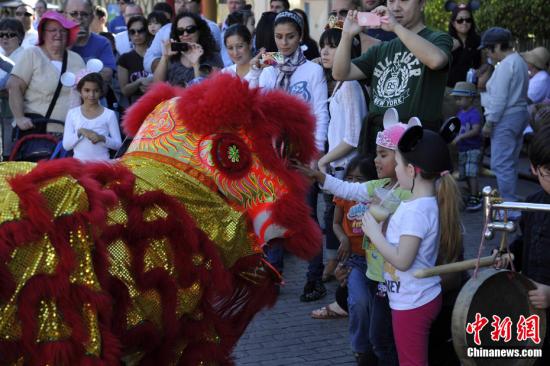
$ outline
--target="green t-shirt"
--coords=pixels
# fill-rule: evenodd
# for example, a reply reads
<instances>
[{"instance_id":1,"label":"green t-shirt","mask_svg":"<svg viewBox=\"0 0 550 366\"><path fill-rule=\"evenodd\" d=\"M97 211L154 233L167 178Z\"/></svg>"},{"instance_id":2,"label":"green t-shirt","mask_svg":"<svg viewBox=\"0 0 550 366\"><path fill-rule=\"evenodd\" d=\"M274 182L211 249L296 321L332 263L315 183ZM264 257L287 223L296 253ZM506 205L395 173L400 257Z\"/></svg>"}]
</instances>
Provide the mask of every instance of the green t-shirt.
<instances>
[{"instance_id":1,"label":"green t-shirt","mask_svg":"<svg viewBox=\"0 0 550 366\"><path fill-rule=\"evenodd\" d=\"M424 28L417 34L440 48L450 58L447 66L439 70L431 70L417 59L402 42L399 38L373 46L368 51L352 61L367 77L367 82L371 87L372 96L369 107L369 115L383 115L387 109L393 107L398 110L401 121L405 121L414 116L418 117L426 127L439 126L442 118L441 109L451 59L452 39L449 34Z\"/></svg>"},{"instance_id":2,"label":"green t-shirt","mask_svg":"<svg viewBox=\"0 0 550 366\"><path fill-rule=\"evenodd\" d=\"M373 244L369 241L366 235L363 238L363 247L366 253L367 269L366 276L373 281L384 282L383 273L383 269L384 261L382 256ZM376 188L387 186L390 181L389 177L383 179L373 180L366 182L368 195L371 197L373 196ZM398 188L393 192L401 201L409 199L412 195L410 191Z\"/></svg>"}]
</instances>

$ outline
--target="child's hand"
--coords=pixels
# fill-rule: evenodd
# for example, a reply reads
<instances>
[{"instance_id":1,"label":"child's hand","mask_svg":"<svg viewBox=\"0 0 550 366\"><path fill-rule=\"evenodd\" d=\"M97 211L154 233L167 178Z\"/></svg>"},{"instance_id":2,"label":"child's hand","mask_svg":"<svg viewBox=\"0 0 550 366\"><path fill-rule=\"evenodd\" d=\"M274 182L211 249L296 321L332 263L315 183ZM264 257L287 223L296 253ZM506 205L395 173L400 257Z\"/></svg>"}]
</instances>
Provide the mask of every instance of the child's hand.
<instances>
[{"instance_id":1,"label":"child's hand","mask_svg":"<svg viewBox=\"0 0 550 366\"><path fill-rule=\"evenodd\" d=\"M348 237L346 236L340 240L340 245L337 252L337 260L341 262L344 262L349 258L351 250L351 245Z\"/></svg>"},{"instance_id":2,"label":"child's hand","mask_svg":"<svg viewBox=\"0 0 550 366\"><path fill-rule=\"evenodd\" d=\"M382 231L382 224L377 222L374 218L371 213L367 211L363 216L362 221L362 231L372 240L370 241L374 243L376 237L383 236Z\"/></svg>"},{"instance_id":3,"label":"child's hand","mask_svg":"<svg viewBox=\"0 0 550 366\"><path fill-rule=\"evenodd\" d=\"M529 299L531 303L535 308L540 309L547 309L550 305L550 286L538 283L533 281L537 287L536 289L528 292Z\"/></svg>"},{"instance_id":4,"label":"child's hand","mask_svg":"<svg viewBox=\"0 0 550 366\"><path fill-rule=\"evenodd\" d=\"M328 164L324 159L324 156L318 160L317 165L320 172L327 174L328 166L329 162Z\"/></svg>"},{"instance_id":5,"label":"child's hand","mask_svg":"<svg viewBox=\"0 0 550 366\"><path fill-rule=\"evenodd\" d=\"M89 137L88 137L93 144L96 144L100 142L105 142L106 139L105 138L103 135L100 135L95 132L91 131L91 133Z\"/></svg>"},{"instance_id":6,"label":"child's hand","mask_svg":"<svg viewBox=\"0 0 550 366\"><path fill-rule=\"evenodd\" d=\"M305 165L298 161L292 161L292 167L299 171L306 176L315 180L322 183L324 182L324 178L325 174L317 170L313 169L306 165Z\"/></svg>"}]
</instances>

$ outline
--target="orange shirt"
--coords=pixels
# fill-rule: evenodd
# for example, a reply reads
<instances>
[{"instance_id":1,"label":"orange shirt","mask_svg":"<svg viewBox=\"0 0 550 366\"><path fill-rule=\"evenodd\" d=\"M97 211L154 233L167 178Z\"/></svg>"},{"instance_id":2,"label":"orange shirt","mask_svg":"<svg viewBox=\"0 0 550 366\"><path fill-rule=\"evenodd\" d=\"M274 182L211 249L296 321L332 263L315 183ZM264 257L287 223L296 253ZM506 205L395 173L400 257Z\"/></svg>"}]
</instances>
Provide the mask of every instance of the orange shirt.
<instances>
[{"instance_id":1,"label":"orange shirt","mask_svg":"<svg viewBox=\"0 0 550 366\"><path fill-rule=\"evenodd\" d=\"M363 238L364 234L361 228L363 215L368 209L368 204L355 202L338 198L334 198L335 205L341 207L344 212L342 226L345 233L349 237L352 253L364 256L365 254L363 247Z\"/></svg>"}]
</instances>

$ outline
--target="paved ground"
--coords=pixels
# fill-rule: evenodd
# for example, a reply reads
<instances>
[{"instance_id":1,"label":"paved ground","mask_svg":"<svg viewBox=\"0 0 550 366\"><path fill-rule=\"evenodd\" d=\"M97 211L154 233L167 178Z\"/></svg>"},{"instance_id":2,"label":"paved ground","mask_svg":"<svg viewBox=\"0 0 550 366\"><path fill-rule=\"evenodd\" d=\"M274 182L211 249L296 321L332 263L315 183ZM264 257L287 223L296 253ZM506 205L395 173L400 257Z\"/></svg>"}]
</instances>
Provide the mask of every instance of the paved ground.
<instances>
[{"instance_id":1,"label":"paved ground","mask_svg":"<svg viewBox=\"0 0 550 366\"><path fill-rule=\"evenodd\" d=\"M298 300L304 284L307 267L306 263L289 255L285 261L285 276L286 284L282 289L278 302L272 309L266 310L257 315L238 344L234 354L238 366L256 365L262 366L327 365L354 365L355 362L350 350L347 333L347 319L329 320L315 320L310 318L309 312L334 300L334 291L336 284L333 282L328 284L328 295L322 300L311 303L302 303ZM465 229L465 258L471 258L476 257L481 236L482 218L481 212L475 213L463 213L462 218ZM519 194L525 196L535 190L537 186L532 182L520 179ZM493 178L482 178L482 185L496 185ZM487 248L495 248L499 243L495 239L487 244Z\"/></svg>"}]
</instances>

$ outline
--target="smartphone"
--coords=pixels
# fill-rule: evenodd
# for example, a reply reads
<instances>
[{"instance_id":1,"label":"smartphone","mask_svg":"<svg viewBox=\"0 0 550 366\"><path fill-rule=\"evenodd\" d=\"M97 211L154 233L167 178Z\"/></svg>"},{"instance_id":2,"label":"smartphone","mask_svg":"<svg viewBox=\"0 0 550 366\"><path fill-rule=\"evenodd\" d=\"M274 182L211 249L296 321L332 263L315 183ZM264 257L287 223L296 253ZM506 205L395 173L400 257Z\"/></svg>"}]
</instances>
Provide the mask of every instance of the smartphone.
<instances>
[{"instance_id":1,"label":"smartphone","mask_svg":"<svg viewBox=\"0 0 550 366\"><path fill-rule=\"evenodd\" d=\"M187 52L189 49L190 48L188 43L182 42L174 42L172 43L171 44L171 50L175 52Z\"/></svg>"},{"instance_id":2,"label":"smartphone","mask_svg":"<svg viewBox=\"0 0 550 366\"><path fill-rule=\"evenodd\" d=\"M371 28L379 28L381 25L381 20L380 16L370 12L359 12L357 13L358 25L361 26L365 26Z\"/></svg>"}]
</instances>

